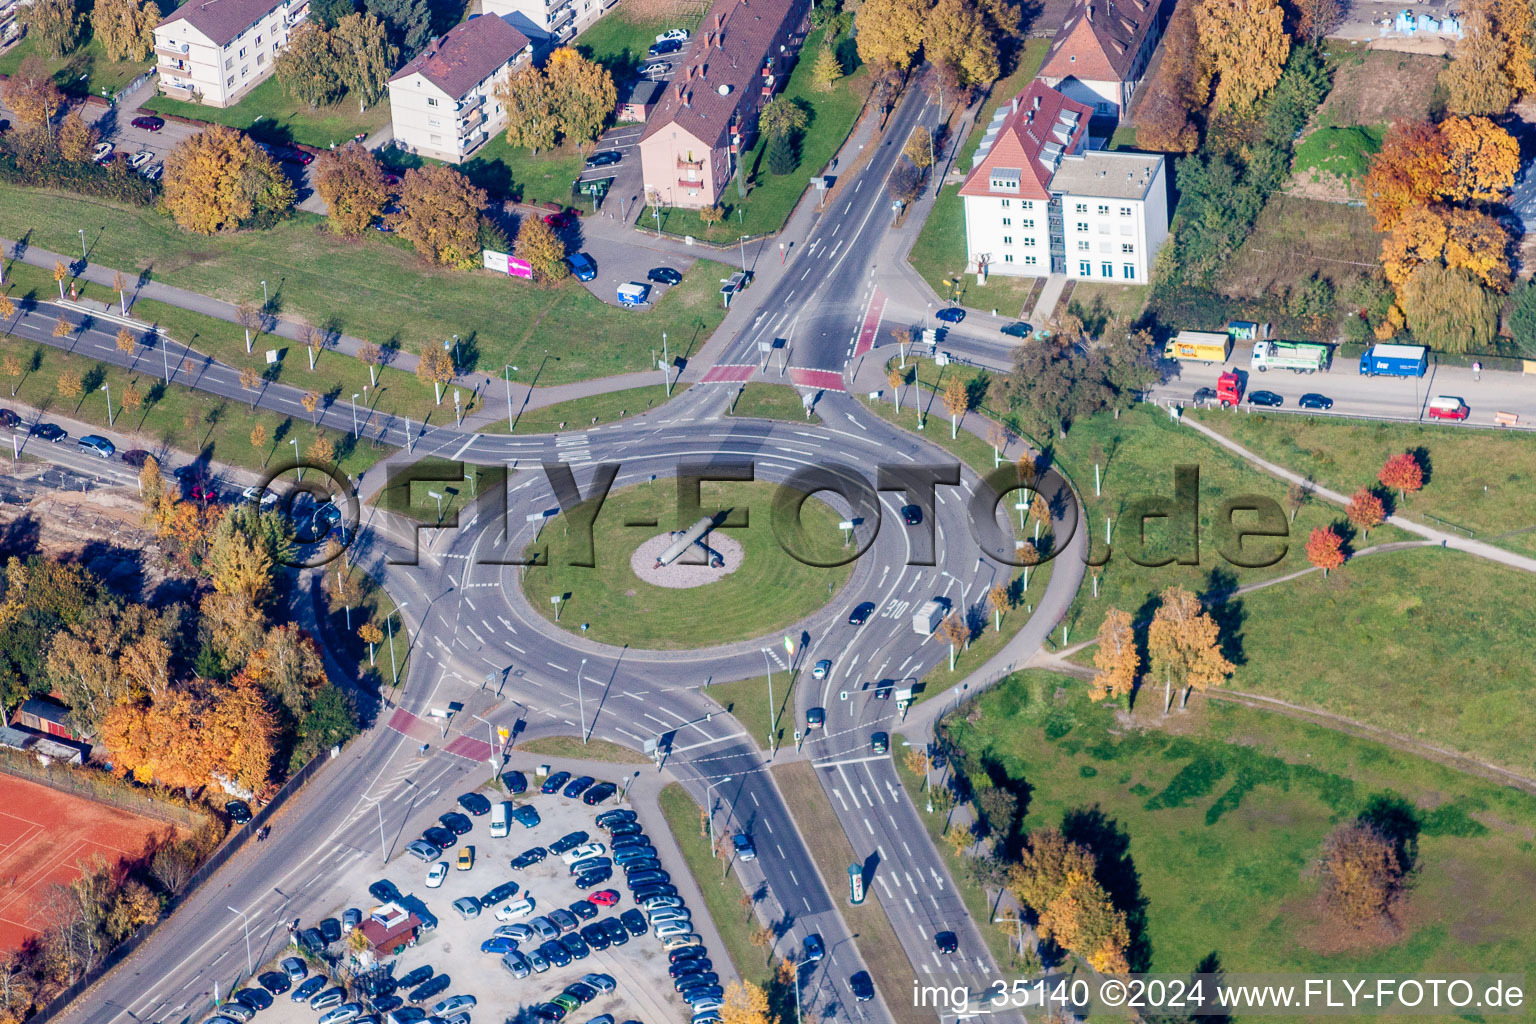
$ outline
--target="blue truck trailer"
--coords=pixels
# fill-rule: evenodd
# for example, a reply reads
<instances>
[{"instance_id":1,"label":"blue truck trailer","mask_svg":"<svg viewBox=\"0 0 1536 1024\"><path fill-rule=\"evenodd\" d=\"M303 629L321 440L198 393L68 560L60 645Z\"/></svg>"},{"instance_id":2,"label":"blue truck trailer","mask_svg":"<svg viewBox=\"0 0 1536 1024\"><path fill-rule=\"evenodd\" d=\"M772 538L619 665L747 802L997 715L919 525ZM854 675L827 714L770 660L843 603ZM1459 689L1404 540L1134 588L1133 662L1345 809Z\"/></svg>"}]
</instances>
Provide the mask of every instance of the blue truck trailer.
<instances>
[{"instance_id":1,"label":"blue truck trailer","mask_svg":"<svg viewBox=\"0 0 1536 1024\"><path fill-rule=\"evenodd\" d=\"M1423 377L1427 370L1427 349L1422 346L1379 344L1370 347L1361 356L1359 362L1359 374L1369 376Z\"/></svg>"}]
</instances>

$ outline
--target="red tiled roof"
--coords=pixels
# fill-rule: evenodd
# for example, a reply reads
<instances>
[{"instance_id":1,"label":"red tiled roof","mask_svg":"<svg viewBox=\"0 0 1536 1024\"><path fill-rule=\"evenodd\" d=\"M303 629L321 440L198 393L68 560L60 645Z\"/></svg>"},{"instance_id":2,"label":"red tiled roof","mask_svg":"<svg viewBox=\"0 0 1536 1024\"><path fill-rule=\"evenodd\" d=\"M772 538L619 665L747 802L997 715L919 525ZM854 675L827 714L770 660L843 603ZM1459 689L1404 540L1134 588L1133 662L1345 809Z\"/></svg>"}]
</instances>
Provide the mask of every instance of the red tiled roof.
<instances>
[{"instance_id":1,"label":"red tiled roof","mask_svg":"<svg viewBox=\"0 0 1536 1024\"><path fill-rule=\"evenodd\" d=\"M724 144L732 118L746 91L762 89L762 71L769 58L779 56L770 49L787 21L801 18L804 8L803 0L717 0L690 42L688 53L662 96L641 137L641 142L673 123L712 148Z\"/></svg>"},{"instance_id":2,"label":"red tiled roof","mask_svg":"<svg viewBox=\"0 0 1536 1024\"><path fill-rule=\"evenodd\" d=\"M189 0L159 22L163 26L180 21L185 21L219 46L229 43L242 32L285 2L285 0Z\"/></svg>"},{"instance_id":3,"label":"red tiled roof","mask_svg":"<svg viewBox=\"0 0 1536 1024\"><path fill-rule=\"evenodd\" d=\"M1014 109L1004 120L991 147L982 160L975 165L960 190L961 196L1003 196L1045 200L1049 198L1048 186L1055 167L1055 162L1043 163L1040 157L1048 144L1058 144L1064 153L1074 153L1082 143L1092 111L1087 106L1069 99L1036 79L1014 100ZM990 186L993 169L1019 170L1020 182L1019 191L994 191ZM1069 129L1059 125L1062 114L1076 115L1075 124Z\"/></svg>"},{"instance_id":4,"label":"red tiled roof","mask_svg":"<svg viewBox=\"0 0 1536 1024\"><path fill-rule=\"evenodd\" d=\"M382 949L410 934L420 925L420 921L414 914L410 914L393 928L387 928L377 920L370 918L359 925L359 929L374 949Z\"/></svg>"},{"instance_id":5,"label":"red tiled roof","mask_svg":"<svg viewBox=\"0 0 1536 1024\"><path fill-rule=\"evenodd\" d=\"M499 16L485 15L461 23L432 43L391 77L390 83L419 73L451 97L460 98L530 44L527 37Z\"/></svg>"},{"instance_id":6,"label":"red tiled roof","mask_svg":"<svg viewBox=\"0 0 1536 1024\"><path fill-rule=\"evenodd\" d=\"M1063 25L1054 38L1040 72L1041 77L1055 79L1074 77L1082 81L1125 81L1130 77L1135 59L1148 33L1156 23L1162 0L1076 0Z\"/></svg>"}]
</instances>

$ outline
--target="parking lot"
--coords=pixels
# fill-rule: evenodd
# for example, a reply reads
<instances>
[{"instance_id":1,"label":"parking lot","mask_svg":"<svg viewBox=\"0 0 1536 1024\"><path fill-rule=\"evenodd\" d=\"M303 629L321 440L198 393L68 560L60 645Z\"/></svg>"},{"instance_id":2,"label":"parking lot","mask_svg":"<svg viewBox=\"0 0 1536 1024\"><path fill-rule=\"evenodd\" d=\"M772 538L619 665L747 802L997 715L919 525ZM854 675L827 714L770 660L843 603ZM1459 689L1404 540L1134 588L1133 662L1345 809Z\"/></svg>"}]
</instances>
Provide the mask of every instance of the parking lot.
<instances>
[{"instance_id":1,"label":"parking lot","mask_svg":"<svg viewBox=\"0 0 1536 1024\"><path fill-rule=\"evenodd\" d=\"M404 1002L405 1018L420 1020L411 1007L433 1014L440 1001L464 994L475 998L472 1007L443 1010L441 1019L451 1024L529 1021L541 1019L586 1022L609 1015L613 1022L689 1021L694 1013L677 992L669 974L669 953L646 926L622 871L581 889L561 856L614 858L613 835L595 823L600 814L616 811L612 797L591 806L579 798L539 792L544 779L535 771L527 776L528 790L515 798L489 785L478 791L493 810L479 815L472 797L467 808L447 792L438 796L429 810L446 817L443 833L427 830L437 847L452 838L453 844L435 855L421 846L413 853L414 834L403 834L385 873L359 863L342 882L348 897L323 921L301 921L295 938L321 944L322 953L307 955L313 972L332 960L331 978L348 987L346 1002L358 1002L360 1014L370 1009L368 973L347 980L348 972L373 970L398 980L415 973L448 979L428 983L428 994L415 1000L405 987L393 993ZM352 926L385 947L409 936L386 927L388 902L424 921L414 940L392 955L355 954ZM518 978L503 962L504 949L530 955L553 941L526 934L542 921L562 931L557 944L575 948L545 966L532 956L527 977ZM281 990L255 1019L258 1024L315 1024L335 1007L314 1009ZM506 800L525 816L530 806L540 818L531 828L512 817L506 837L491 836L495 805ZM584 1003L559 1014L546 1005L573 984L594 973ZM511 862L535 846L551 851L535 863L513 868ZM386 982L379 1024L391 1024L390 987ZM301 951L294 945L257 972L277 970L281 959ZM475 911L479 898L499 887L504 890L495 901ZM646 836L643 827L605 819L605 824ZM473 867L460 870L460 851L472 851ZM481 949L500 929L501 939L488 952ZM468 897L470 917L454 905ZM400 895L391 895L379 882L391 884ZM699 946L698 938L677 941Z\"/></svg>"}]
</instances>

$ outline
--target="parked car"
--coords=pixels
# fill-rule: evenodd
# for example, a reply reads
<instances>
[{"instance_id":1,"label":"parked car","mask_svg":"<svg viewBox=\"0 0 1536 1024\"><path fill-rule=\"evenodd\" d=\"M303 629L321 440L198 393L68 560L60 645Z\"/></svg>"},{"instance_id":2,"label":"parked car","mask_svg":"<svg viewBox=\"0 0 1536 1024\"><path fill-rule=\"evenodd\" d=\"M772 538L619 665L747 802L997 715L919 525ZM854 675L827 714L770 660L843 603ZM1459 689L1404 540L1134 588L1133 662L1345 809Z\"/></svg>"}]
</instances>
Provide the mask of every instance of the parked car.
<instances>
[{"instance_id":1,"label":"parked car","mask_svg":"<svg viewBox=\"0 0 1536 1024\"><path fill-rule=\"evenodd\" d=\"M683 49L683 41L675 39L666 39L652 45L648 49L648 56L657 57L679 52Z\"/></svg>"},{"instance_id":2,"label":"parked car","mask_svg":"<svg viewBox=\"0 0 1536 1024\"><path fill-rule=\"evenodd\" d=\"M637 821L628 820L615 823L609 826L610 837L618 838L636 836L643 836L643 830Z\"/></svg>"},{"instance_id":3,"label":"parked car","mask_svg":"<svg viewBox=\"0 0 1536 1024\"><path fill-rule=\"evenodd\" d=\"M593 777L584 775L573 780L564 788L562 795L567 798L576 798L597 782Z\"/></svg>"},{"instance_id":4,"label":"parked car","mask_svg":"<svg viewBox=\"0 0 1536 1024\"><path fill-rule=\"evenodd\" d=\"M585 859L601 856L607 850L603 843L585 842L562 853L561 858L566 865L573 865Z\"/></svg>"},{"instance_id":5,"label":"parked car","mask_svg":"<svg viewBox=\"0 0 1536 1024\"><path fill-rule=\"evenodd\" d=\"M437 858L441 852L435 845L423 839L418 839L412 841L406 848L407 852L425 862L431 862Z\"/></svg>"},{"instance_id":6,"label":"parked car","mask_svg":"<svg viewBox=\"0 0 1536 1024\"><path fill-rule=\"evenodd\" d=\"M456 836L467 834L472 830L472 823L468 817L457 812L448 812L439 816L439 821L443 827L449 830Z\"/></svg>"},{"instance_id":7,"label":"parked car","mask_svg":"<svg viewBox=\"0 0 1536 1024\"><path fill-rule=\"evenodd\" d=\"M646 934L648 928L645 917L640 911L632 909L621 914L619 919L633 937L640 937Z\"/></svg>"},{"instance_id":8,"label":"parked car","mask_svg":"<svg viewBox=\"0 0 1536 1024\"><path fill-rule=\"evenodd\" d=\"M531 897L524 898L511 902L500 908L496 911L495 916L498 921L508 921L531 914L535 908L535 900Z\"/></svg>"},{"instance_id":9,"label":"parked car","mask_svg":"<svg viewBox=\"0 0 1536 1024\"><path fill-rule=\"evenodd\" d=\"M607 150L594 153L586 159L585 166L589 169L597 168L616 164L622 161L622 153L615 150Z\"/></svg>"},{"instance_id":10,"label":"parked car","mask_svg":"<svg viewBox=\"0 0 1536 1024\"><path fill-rule=\"evenodd\" d=\"M755 846L750 836L743 832L738 832L732 836L732 842L738 859L742 861L754 861L757 856Z\"/></svg>"},{"instance_id":11,"label":"parked car","mask_svg":"<svg viewBox=\"0 0 1536 1024\"><path fill-rule=\"evenodd\" d=\"M670 73L674 66L673 62L665 60L656 60L649 62L641 67L638 73L642 78L653 79Z\"/></svg>"},{"instance_id":12,"label":"parked car","mask_svg":"<svg viewBox=\"0 0 1536 1024\"><path fill-rule=\"evenodd\" d=\"M94 147L92 159L94 163L101 164L111 156L115 149L114 143L109 142L101 142Z\"/></svg>"},{"instance_id":13,"label":"parked car","mask_svg":"<svg viewBox=\"0 0 1536 1024\"><path fill-rule=\"evenodd\" d=\"M231 1019L242 1024L250 1021L254 1018L256 1011L249 1006L236 1001L232 1001L224 1005L221 1009L225 1019Z\"/></svg>"},{"instance_id":14,"label":"parked car","mask_svg":"<svg viewBox=\"0 0 1536 1024\"><path fill-rule=\"evenodd\" d=\"M657 267L648 271L647 280L654 283L670 286L674 286L681 283L683 275L678 271L669 267Z\"/></svg>"},{"instance_id":15,"label":"parked car","mask_svg":"<svg viewBox=\"0 0 1536 1024\"><path fill-rule=\"evenodd\" d=\"M477 816L483 816L491 811L491 803L486 797L478 793L467 793L460 796L457 801L460 807L472 815Z\"/></svg>"},{"instance_id":16,"label":"parked car","mask_svg":"<svg viewBox=\"0 0 1536 1024\"><path fill-rule=\"evenodd\" d=\"M632 810L624 809L613 809L599 814L594 821L598 827L611 830L615 825L633 823L636 819L636 814Z\"/></svg>"},{"instance_id":17,"label":"parked car","mask_svg":"<svg viewBox=\"0 0 1536 1024\"><path fill-rule=\"evenodd\" d=\"M309 1002L312 1009L318 1010L327 1009L338 1005L345 1000L345 990L339 987L331 987L311 998Z\"/></svg>"},{"instance_id":18,"label":"parked car","mask_svg":"<svg viewBox=\"0 0 1536 1024\"><path fill-rule=\"evenodd\" d=\"M344 911L342 918L342 926L343 934L349 933L360 925L362 916L360 910L356 908L349 908Z\"/></svg>"},{"instance_id":19,"label":"parked car","mask_svg":"<svg viewBox=\"0 0 1536 1024\"><path fill-rule=\"evenodd\" d=\"M501 779L509 794L514 796L523 794L527 788L527 779L523 772L514 770L502 774Z\"/></svg>"},{"instance_id":20,"label":"parked car","mask_svg":"<svg viewBox=\"0 0 1536 1024\"><path fill-rule=\"evenodd\" d=\"M140 116L132 119L130 123L133 127L152 132L159 132L164 126L165 122L162 118L155 116Z\"/></svg>"},{"instance_id":21,"label":"parked car","mask_svg":"<svg viewBox=\"0 0 1536 1024\"><path fill-rule=\"evenodd\" d=\"M68 433L56 425L49 423L40 423L33 426L29 432L30 436L56 444L68 438Z\"/></svg>"},{"instance_id":22,"label":"parked car","mask_svg":"<svg viewBox=\"0 0 1536 1024\"><path fill-rule=\"evenodd\" d=\"M433 864L426 877L425 883L428 888L439 888L449 873L449 866L447 861L439 861Z\"/></svg>"},{"instance_id":23,"label":"parked car","mask_svg":"<svg viewBox=\"0 0 1536 1024\"><path fill-rule=\"evenodd\" d=\"M574 885L580 891L585 891L599 885L607 883L613 877L612 868L603 868L578 874L574 879Z\"/></svg>"},{"instance_id":24,"label":"parked car","mask_svg":"<svg viewBox=\"0 0 1536 1024\"><path fill-rule=\"evenodd\" d=\"M272 995L263 988L244 988L233 994L233 998L256 1011L264 1010L272 1006L273 1002Z\"/></svg>"},{"instance_id":25,"label":"parked car","mask_svg":"<svg viewBox=\"0 0 1536 1024\"><path fill-rule=\"evenodd\" d=\"M608 907L616 905L620 899L620 895L616 890L608 889L604 889L597 892L593 893L587 898L590 902L599 906Z\"/></svg>"},{"instance_id":26,"label":"parked car","mask_svg":"<svg viewBox=\"0 0 1536 1024\"><path fill-rule=\"evenodd\" d=\"M1253 405L1278 408L1283 406L1283 397L1276 393L1265 390L1256 390L1249 393L1248 402Z\"/></svg>"},{"instance_id":27,"label":"parked car","mask_svg":"<svg viewBox=\"0 0 1536 1024\"><path fill-rule=\"evenodd\" d=\"M346 1002L319 1017L318 1024L346 1024L362 1016L364 1007L358 1002Z\"/></svg>"},{"instance_id":28,"label":"parked car","mask_svg":"<svg viewBox=\"0 0 1536 1024\"><path fill-rule=\"evenodd\" d=\"M577 212L570 207L563 210L545 215L543 219L546 225L557 231L565 230L576 225L578 218Z\"/></svg>"},{"instance_id":29,"label":"parked car","mask_svg":"<svg viewBox=\"0 0 1536 1024\"><path fill-rule=\"evenodd\" d=\"M563 854L589 841L590 836L587 832L578 830L567 834L549 845L549 852L555 854Z\"/></svg>"},{"instance_id":30,"label":"parked car","mask_svg":"<svg viewBox=\"0 0 1536 1024\"><path fill-rule=\"evenodd\" d=\"M22 423L20 416L8 409L0 409L0 426L11 428L18 426ZM124 461L128 461L126 452L124 456Z\"/></svg>"},{"instance_id":31,"label":"parked car","mask_svg":"<svg viewBox=\"0 0 1536 1024\"><path fill-rule=\"evenodd\" d=\"M670 40L674 40L680 42L686 42L690 37L690 33L686 30L679 28L675 28L666 31L656 37L656 42L660 43Z\"/></svg>"},{"instance_id":32,"label":"parked car","mask_svg":"<svg viewBox=\"0 0 1536 1024\"><path fill-rule=\"evenodd\" d=\"M581 921L588 921L597 917L599 913L597 906L588 900L583 899L571 903L567 909Z\"/></svg>"},{"instance_id":33,"label":"parked car","mask_svg":"<svg viewBox=\"0 0 1536 1024\"><path fill-rule=\"evenodd\" d=\"M495 954L499 955L511 952L516 949L517 943L509 937L501 936L494 936L482 942L480 949L483 954Z\"/></svg>"},{"instance_id":34,"label":"parked car","mask_svg":"<svg viewBox=\"0 0 1536 1024\"><path fill-rule=\"evenodd\" d=\"M457 838L453 832L448 829L438 826L433 826L424 831L422 838L436 847L442 852L456 845Z\"/></svg>"},{"instance_id":35,"label":"parked car","mask_svg":"<svg viewBox=\"0 0 1536 1024\"><path fill-rule=\"evenodd\" d=\"M257 982L270 993L280 994L291 989L292 983L287 974L282 971L270 971L260 974L257 978Z\"/></svg>"},{"instance_id":36,"label":"parked car","mask_svg":"<svg viewBox=\"0 0 1536 1024\"><path fill-rule=\"evenodd\" d=\"M515 979L521 979L529 976L533 971L532 965L528 956L514 949L504 954L501 960L504 967L512 974Z\"/></svg>"},{"instance_id":37,"label":"parked car","mask_svg":"<svg viewBox=\"0 0 1536 1024\"><path fill-rule=\"evenodd\" d=\"M542 861L548 856L548 851L543 847L537 846L529 849L510 860L510 867L514 869L521 869L529 867Z\"/></svg>"},{"instance_id":38,"label":"parked car","mask_svg":"<svg viewBox=\"0 0 1536 1024\"><path fill-rule=\"evenodd\" d=\"M422 965L402 976L397 982L400 989L411 989L421 985L433 977L433 969L427 965Z\"/></svg>"},{"instance_id":39,"label":"parked car","mask_svg":"<svg viewBox=\"0 0 1536 1024\"><path fill-rule=\"evenodd\" d=\"M472 869L474 865L474 846L467 846L460 849L458 855L456 862L456 869L462 871L467 871Z\"/></svg>"},{"instance_id":40,"label":"parked car","mask_svg":"<svg viewBox=\"0 0 1536 1024\"><path fill-rule=\"evenodd\" d=\"M613 797L617 790L617 786L609 782L599 782L582 794L582 802L589 806L594 806Z\"/></svg>"},{"instance_id":41,"label":"parked car","mask_svg":"<svg viewBox=\"0 0 1536 1024\"><path fill-rule=\"evenodd\" d=\"M231 800L226 803L224 811L234 825L243 825L249 822L252 816L249 806L244 801L238 800Z\"/></svg>"},{"instance_id":42,"label":"parked car","mask_svg":"<svg viewBox=\"0 0 1536 1024\"><path fill-rule=\"evenodd\" d=\"M489 906L512 898L519 891L520 887L518 883L513 881L507 881L493 888L480 898L482 906Z\"/></svg>"},{"instance_id":43,"label":"parked car","mask_svg":"<svg viewBox=\"0 0 1536 1024\"><path fill-rule=\"evenodd\" d=\"M163 163L155 163L139 171L141 176L150 181L157 181L162 177L164 169Z\"/></svg>"},{"instance_id":44,"label":"parked car","mask_svg":"<svg viewBox=\"0 0 1536 1024\"><path fill-rule=\"evenodd\" d=\"M318 927L327 945L337 942L341 939L343 932L340 922L335 918L325 918L318 923Z\"/></svg>"},{"instance_id":45,"label":"parked car","mask_svg":"<svg viewBox=\"0 0 1536 1024\"><path fill-rule=\"evenodd\" d=\"M1301 396L1297 401L1300 408L1326 411L1332 408L1333 402L1329 397L1316 393L1308 393Z\"/></svg>"},{"instance_id":46,"label":"parked car","mask_svg":"<svg viewBox=\"0 0 1536 1024\"><path fill-rule=\"evenodd\" d=\"M454 1013L461 1010L473 1008L478 1003L474 996L466 994L459 994L443 999L432 1007L431 1011L434 1015L441 1016Z\"/></svg>"},{"instance_id":47,"label":"parked car","mask_svg":"<svg viewBox=\"0 0 1536 1024\"><path fill-rule=\"evenodd\" d=\"M291 1002L306 1002L313 998L325 986L327 979L321 975L314 975L297 986L290 995Z\"/></svg>"},{"instance_id":48,"label":"parked car","mask_svg":"<svg viewBox=\"0 0 1536 1024\"><path fill-rule=\"evenodd\" d=\"M578 933L581 937L593 950L601 951L609 947L612 943L605 928L597 923L585 925Z\"/></svg>"},{"instance_id":49,"label":"parked car","mask_svg":"<svg viewBox=\"0 0 1536 1024\"><path fill-rule=\"evenodd\" d=\"M439 994L446 990L452 982L448 974L439 974L419 986L410 993L407 997L410 1002L419 1003Z\"/></svg>"},{"instance_id":50,"label":"parked car","mask_svg":"<svg viewBox=\"0 0 1536 1024\"><path fill-rule=\"evenodd\" d=\"M477 917L481 911L481 906L477 898L472 896L465 896L454 900L452 906L464 919L471 919Z\"/></svg>"},{"instance_id":51,"label":"parked car","mask_svg":"<svg viewBox=\"0 0 1536 1024\"><path fill-rule=\"evenodd\" d=\"M595 262L590 255L584 252L576 252L566 257L566 262L570 269L573 276L579 281L586 282L595 279L597 271Z\"/></svg>"},{"instance_id":52,"label":"parked car","mask_svg":"<svg viewBox=\"0 0 1536 1024\"><path fill-rule=\"evenodd\" d=\"M1208 387L1201 387L1194 392L1192 398L1193 403L1199 405L1214 400L1219 396L1215 389Z\"/></svg>"},{"instance_id":53,"label":"parked car","mask_svg":"<svg viewBox=\"0 0 1536 1024\"><path fill-rule=\"evenodd\" d=\"M571 773L566 771L557 771L546 778L541 787L541 794L550 795L555 793L571 779Z\"/></svg>"}]
</instances>

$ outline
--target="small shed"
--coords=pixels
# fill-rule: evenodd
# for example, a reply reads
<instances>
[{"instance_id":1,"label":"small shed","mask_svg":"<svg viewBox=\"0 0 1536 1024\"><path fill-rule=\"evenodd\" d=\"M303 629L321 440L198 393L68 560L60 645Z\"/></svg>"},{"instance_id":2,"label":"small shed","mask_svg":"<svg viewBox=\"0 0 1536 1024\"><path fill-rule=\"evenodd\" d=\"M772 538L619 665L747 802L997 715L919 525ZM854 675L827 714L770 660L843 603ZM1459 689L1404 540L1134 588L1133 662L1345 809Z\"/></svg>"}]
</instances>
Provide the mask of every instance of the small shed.
<instances>
[{"instance_id":1,"label":"small shed","mask_svg":"<svg viewBox=\"0 0 1536 1024\"><path fill-rule=\"evenodd\" d=\"M22 703L14 715L11 724L70 741L80 739L74 728L68 707L50 699L34 696Z\"/></svg>"},{"instance_id":2,"label":"small shed","mask_svg":"<svg viewBox=\"0 0 1536 1024\"><path fill-rule=\"evenodd\" d=\"M660 99L665 88L665 82L647 79L642 79L634 81L619 98L616 113L616 121L633 123L646 121Z\"/></svg>"},{"instance_id":3,"label":"small shed","mask_svg":"<svg viewBox=\"0 0 1536 1024\"><path fill-rule=\"evenodd\" d=\"M374 909L370 917L359 926L359 930L367 941L374 956L380 958L392 955L415 942L421 920L395 903L391 902Z\"/></svg>"}]
</instances>

